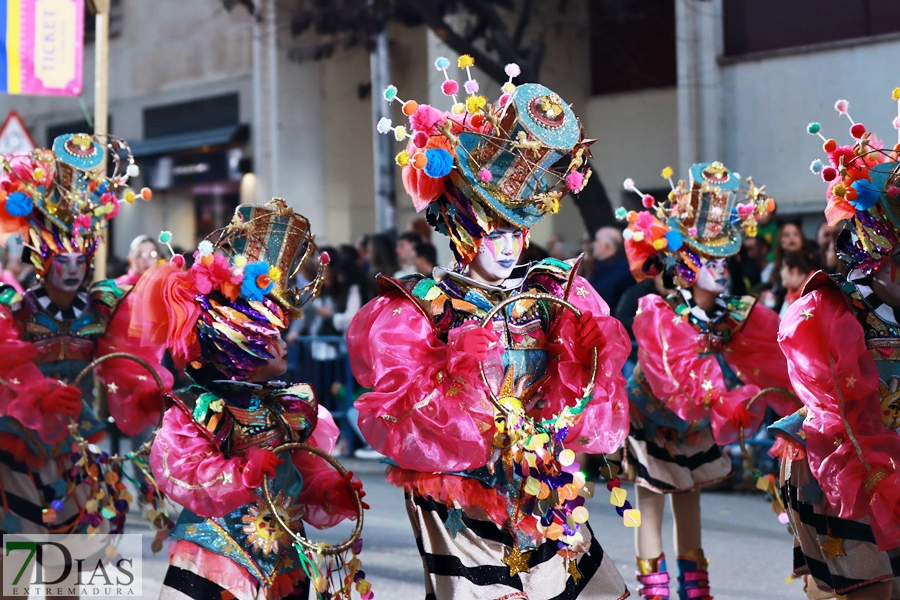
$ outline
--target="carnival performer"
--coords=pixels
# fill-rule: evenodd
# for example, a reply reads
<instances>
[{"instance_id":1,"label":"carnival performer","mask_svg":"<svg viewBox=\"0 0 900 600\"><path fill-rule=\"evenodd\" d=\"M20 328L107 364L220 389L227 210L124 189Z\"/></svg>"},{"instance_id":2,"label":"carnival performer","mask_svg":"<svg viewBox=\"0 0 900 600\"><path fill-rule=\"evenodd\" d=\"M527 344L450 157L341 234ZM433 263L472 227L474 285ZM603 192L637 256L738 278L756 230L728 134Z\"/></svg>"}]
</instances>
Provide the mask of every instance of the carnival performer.
<instances>
[{"instance_id":1,"label":"carnival performer","mask_svg":"<svg viewBox=\"0 0 900 600\"><path fill-rule=\"evenodd\" d=\"M740 251L742 234L755 235L756 217L772 211L775 203L748 178L746 189L741 189L741 179L719 162L693 164L689 179L673 184L671 167L661 173L673 188L666 201L658 202L650 194L642 194L628 178L625 188L642 196L643 212L620 210L616 214L629 224L624 233L626 250L632 272L637 281L662 274L667 287L677 291L666 299L654 294L641 298L632 329L638 345L638 363L627 385L631 411L631 429L625 448L625 470L636 482L637 505L642 515L642 525L636 532L637 577L641 598L669 598L669 576L663 551L661 527L666 494L670 498L675 524L675 544L680 599L711 600L706 558L701 543L700 488L732 476L731 459L720 447L737 441L741 430L748 436L760 426L767 404L783 415L793 410L785 361L777 346L778 315L752 298L727 296L728 274L725 259ZM757 402L750 402L762 389L780 388L762 395Z\"/></svg>"},{"instance_id":2,"label":"carnival performer","mask_svg":"<svg viewBox=\"0 0 900 600\"><path fill-rule=\"evenodd\" d=\"M165 387L171 386L172 376L158 365L163 347L144 346L127 334L130 318L130 286L118 287L111 279L92 284L92 259L102 231L118 212L120 197L132 203L137 195L125 185L138 172L125 142L82 134L68 134L56 138L51 149L0 157L0 232L21 235L40 281L21 295L8 285L0 287L0 436L0 533L68 533L121 532L131 498L120 479L121 467L91 444L103 438L106 428L88 401L92 397L93 377L83 377L80 388L74 385L75 377L91 362L115 352L126 352L151 364ZM160 421L164 392L142 364L118 358L102 362L94 371L105 389L110 415L127 436ZM107 151L116 171L108 178L104 156ZM150 481L138 482L142 493L152 493ZM128 153L128 166L121 164L120 153ZM149 200L149 189L141 192Z\"/></svg>"},{"instance_id":3,"label":"carnival performer","mask_svg":"<svg viewBox=\"0 0 900 600\"><path fill-rule=\"evenodd\" d=\"M780 437L773 451L782 458L782 494L795 538L794 574L806 576L811 598L841 594L850 599L900 599L900 473L896 470L900 455L900 392L900 197L899 145L890 150L868 128L851 120L852 145L839 146L835 140L825 138L818 123L808 124L809 133L821 136L829 163L815 160L810 169L828 183L825 213L829 225L846 223L835 244L847 276L816 273L807 283L800 298L790 308L780 326L779 339L795 389L804 407L769 428ZM849 117L847 100L834 104L839 114ZM900 88L896 88L892 98L900 102Z\"/></svg>"},{"instance_id":4,"label":"carnival performer","mask_svg":"<svg viewBox=\"0 0 900 600\"><path fill-rule=\"evenodd\" d=\"M151 464L160 486L171 499L185 507L171 533L170 564L160 598L224 598L253 599L308 598L311 582L320 593L328 590L329 571L294 548L290 534L274 518L260 488L265 478L275 478L270 485L274 509L294 534L304 535L303 521L321 529L357 515L356 490L362 497L361 483L349 473L344 478L322 459L300 449L278 457L274 450L286 443L305 442L331 453L339 432L329 412L317 404L313 390L306 384L287 385L271 379L286 370L286 346L281 337L291 314L299 317L303 303L316 296L327 255L320 257L319 277L303 289L291 288L291 274L318 252L306 220L277 198L265 205L240 205L231 223L214 241L202 241L188 270L181 254L154 268L138 283L132 330L150 343L164 342L177 362L182 363L194 385L170 395L173 405L168 409L151 451ZM355 582L366 600L372 597L367 580ZM347 596L354 577L344 580ZM169 241L165 231L160 241Z\"/></svg>"},{"instance_id":5,"label":"carnival performer","mask_svg":"<svg viewBox=\"0 0 900 600\"><path fill-rule=\"evenodd\" d=\"M447 76L441 90L455 101L449 112L410 101L402 103L412 130L383 119L377 129L409 144L397 157L407 192L434 229L450 238L456 266L436 269L431 277L380 278L381 295L358 312L347 333L352 369L360 385L371 390L357 400L360 430L373 448L389 458L388 481L404 489L407 509L424 563L426 598L583 598L621 599L628 595L624 582L588 526L584 498L591 493L575 460L575 452L608 452L619 446L627 432L627 403L621 369L630 348L624 329L585 280L576 276L577 263L551 259L516 267L530 228L546 214L556 212L565 190L580 191L590 173L586 164L588 144L570 107L556 94L541 85L507 83L497 104L489 105L471 77L464 85L469 96L457 103L458 84L447 75L450 60L440 57L434 65ZM555 299L569 300L580 312L580 318L556 304ZM626 504L628 522L637 525L640 516ZM457 66L467 70L473 63L470 56L461 56ZM399 101L392 85L383 92L387 101ZM515 64L506 66L510 80L519 72ZM494 318L479 326L492 310ZM595 351L597 368L592 380Z\"/></svg>"}]
</instances>

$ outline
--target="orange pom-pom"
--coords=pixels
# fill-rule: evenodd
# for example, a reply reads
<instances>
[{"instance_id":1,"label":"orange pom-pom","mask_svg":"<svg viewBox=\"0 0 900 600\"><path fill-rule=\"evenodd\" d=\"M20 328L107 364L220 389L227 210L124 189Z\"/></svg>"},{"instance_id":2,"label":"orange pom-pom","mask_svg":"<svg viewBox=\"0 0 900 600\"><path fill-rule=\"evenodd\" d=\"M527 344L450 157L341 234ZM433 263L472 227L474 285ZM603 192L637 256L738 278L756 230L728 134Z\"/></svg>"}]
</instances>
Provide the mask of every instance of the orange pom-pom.
<instances>
[{"instance_id":1,"label":"orange pom-pom","mask_svg":"<svg viewBox=\"0 0 900 600\"><path fill-rule=\"evenodd\" d=\"M412 115L417 110L419 106L417 102L413 100L409 100L404 103L402 107L402 113L408 117Z\"/></svg>"},{"instance_id":2,"label":"orange pom-pom","mask_svg":"<svg viewBox=\"0 0 900 600\"><path fill-rule=\"evenodd\" d=\"M212 265L214 261L214 255L210 254L205 254L207 255L202 255L200 259L202 265L208 267Z\"/></svg>"},{"instance_id":3,"label":"orange pom-pom","mask_svg":"<svg viewBox=\"0 0 900 600\"><path fill-rule=\"evenodd\" d=\"M255 283L258 287L263 290L269 286L270 280L267 274L262 274L256 277Z\"/></svg>"},{"instance_id":4,"label":"orange pom-pom","mask_svg":"<svg viewBox=\"0 0 900 600\"><path fill-rule=\"evenodd\" d=\"M140 195L143 200L147 201L151 200L153 193L151 189L147 187L145 187L141 189Z\"/></svg>"},{"instance_id":5,"label":"orange pom-pom","mask_svg":"<svg viewBox=\"0 0 900 600\"><path fill-rule=\"evenodd\" d=\"M483 114L479 113L472 116L470 122L471 126L477 129L479 129L484 125L485 121Z\"/></svg>"},{"instance_id":6,"label":"orange pom-pom","mask_svg":"<svg viewBox=\"0 0 900 600\"><path fill-rule=\"evenodd\" d=\"M415 168L421 170L425 168L428 161L426 155L422 152L417 152L412 158L411 164Z\"/></svg>"},{"instance_id":7,"label":"orange pom-pom","mask_svg":"<svg viewBox=\"0 0 900 600\"><path fill-rule=\"evenodd\" d=\"M835 151L837 147L837 142L833 139L829 139L823 144L823 148L826 153L830 153Z\"/></svg>"},{"instance_id":8,"label":"orange pom-pom","mask_svg":"<svg viewBox=\"0 0 900 600\"><path fill-rule=\"evenodd\" d=\"M856 187L848 187L846 191L845 198L846 200L851 201L856 200L858 195Z\"/></svg>"},{"instance_id":9,"label":"orange pom-pom","mask_svg":"<svg viewBox=\"0 0 900 600\"><path fill-rule=\"evenodd\" d=\"M776 205L775 201L771 198L767 198L765 202L766 208L768 212L774 212Z\"/></svg>"}]
</instances>

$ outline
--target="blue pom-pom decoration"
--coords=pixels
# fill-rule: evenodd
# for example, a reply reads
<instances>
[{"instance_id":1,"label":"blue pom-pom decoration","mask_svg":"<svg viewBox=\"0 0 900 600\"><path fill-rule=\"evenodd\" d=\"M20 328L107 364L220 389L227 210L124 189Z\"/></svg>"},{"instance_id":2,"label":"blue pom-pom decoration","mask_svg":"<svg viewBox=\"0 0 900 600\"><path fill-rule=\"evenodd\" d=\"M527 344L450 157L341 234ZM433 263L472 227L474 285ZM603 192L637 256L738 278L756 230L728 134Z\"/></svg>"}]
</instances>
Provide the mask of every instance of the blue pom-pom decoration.
<instances>
[{"instance_id":1,"label":"blue pom-pom decoration","mask_svg":"<svg viewBox=\"0 0 900 600\"><path fill-rule=\"evenodd\" d=\"M816 122L812 122L808 124L807 128L807 132L812 135L818 134L820 132L821 128L820 124Z\"/></svg>"},{"instance_id":2,"label":"blue pom-pom decoration","mask_svg":"<svg viewBox=\"0 0 900 600\"><path fill-rule=\"evenodd\" d=\"M8 213L13 217L25 217L31 214L34 206L33 201L30 196L22 192L17 191L9 195L6 200L5 207Z\"/></svg>"},{"instance_id":3,"label":"blue pom-pom decoration","mask_svg":"<svg viewBox=\"0 0 900 600\"><path fill-rule=\"evenodd\" d=\"M849 203L858 210L867 210L876 204L879 198L879 193L864 183L860 182L856 182L851 186L857 190L857 198Z\"/></svg>"},{"instance_id":4,"label":"blue pom-pom decoration","mask_svg":"<svg viewBox=\"0 0 900 600\"><path fill-rule=\"evenodd\" d=\"M435 61L434 65L437 70L442 71L450 67L450 62L448 58L444 57L438 57Z\"/></svg>"},{"instance_id":5,"label":"blue pom-pom decoration","mask_svg":"<svg viewBox=\"0 0 900 600\"><path fill-rule=\"evenodd\" d=\"M669 251L677 251L682 247L683 243L683 236L679 231L675 230L671 230L665 234L667 242L667 246Z\"/></svg>"},{"instance_id":6,"label":"blue pom-pom decoration","mask_svg":"<svg viewBox=\"0 0 900 600\"><path fill-rule=\"evenodd\" d=\"M821 160L815 158L810 165L810 170L812 173L817 175L820 174L823 168L823 164Z\"/></svg>"},{"instance_id":7,"label":"blue pom-pom decoration","mask_svg":"<svg viewBox=\"0 0 900 600\"><path fill-rule=\"evenodd\" d=\"M433 178L443 178L451 172L453 165L453 157L447 150L440 148L432 148L425 152L427 163L424 169L426 175Z\"/></svg>"},{"instance_id":8,"label":"blue pom-pom decoration","mask_svg":"<svg viewBox=\"0 0 900 600\"><path fill-rule=\"evenodd\" d=\"M271 291L274 286L272 281L264 288L259 287L256 282L258 276L268 274L271 265L264 261L260 261L247 264L244 268L244 274L241 286L241 294L249 300L262 301L264 296Z\"/></svg>"}]
</instances>

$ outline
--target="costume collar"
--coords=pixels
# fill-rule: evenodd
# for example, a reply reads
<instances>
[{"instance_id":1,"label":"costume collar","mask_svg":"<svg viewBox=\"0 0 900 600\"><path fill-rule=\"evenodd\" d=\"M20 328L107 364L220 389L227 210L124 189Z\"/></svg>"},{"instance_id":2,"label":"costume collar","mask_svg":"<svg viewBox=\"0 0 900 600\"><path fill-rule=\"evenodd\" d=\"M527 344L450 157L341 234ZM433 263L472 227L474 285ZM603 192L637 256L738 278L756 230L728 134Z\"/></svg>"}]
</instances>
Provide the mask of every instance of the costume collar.
<instances>
[{"instance_id":1,"label":"costume collar","mask_svg":"<svg viewBox=\"0 0 900 600\"><path fill-rule=\"evenodd\" d=\"M435 267L432 274L433 279L438 282L448 278L467 287L472 287L481 289L490 292L503 292L518 289L526 279L531 269L532 264L516 266L511 273L510 277L505 280L498 286L492 285L477 281L461 272L441 267Z\"/></svg>"},{"instance_id":2,"label":"costume collar","mask_svg":"<svg viewBox=\"0 0 900 600\"><path fill-rule=\"evenodd\" d=\"M858 291L862 300L869 309L882 321L889 325L896 327L900 324L900 319L895 309L884 303L874 292L872 285L874 277L872 273L867 274L861 269L853 269L846 278Z\"/></svg>"},{"instance_id":3,"label":"costume collar","mask_svg":"<svg viewBox=\"0 0 900 600\"><path fill-rule=\"evenodd\" d=\"M42 310L57 320L74 320L80 318L85 312L89 305L89 291L85 289L79 290L70 307L63 309L60 308L50 299L44 286L37 286L25 292L32 296Z\"/></svg>"},{"instance_id":4,"label":"costume collar","mask_svg":"<svg viewBox=\"0 0 900 600\"><path fill-rule=\"evenodd\" d=\"M718 322L728 311L728 307L723 295L718 296L712 309L708 312L698 306L694 300L690 289L686 288L679 288L678 291L690 313L691 317L703 323L710 324Z\"/></svg>"}]
</instances>

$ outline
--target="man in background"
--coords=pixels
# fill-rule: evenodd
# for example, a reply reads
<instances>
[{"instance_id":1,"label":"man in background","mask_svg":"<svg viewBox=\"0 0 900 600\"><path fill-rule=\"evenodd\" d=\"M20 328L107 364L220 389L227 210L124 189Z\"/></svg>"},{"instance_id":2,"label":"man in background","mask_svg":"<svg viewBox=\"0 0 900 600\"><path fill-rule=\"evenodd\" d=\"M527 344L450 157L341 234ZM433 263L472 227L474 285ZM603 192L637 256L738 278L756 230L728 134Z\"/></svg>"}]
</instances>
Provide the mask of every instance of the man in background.
<instances>
[{"instance_id":1,"label":"man in background","mask_svg":"<svg viewBox=\"0 0 900 600\"><path fill-rule=\"evenodd\" d=\"M634 285L635 281L630 272L628 262L624 250L622 234L616 227L606 226L597 230L592 247L592 254L595 261L588 280L597 292L614 311L623 293L629 288Z\"/></svg>"},{"instance_id":2,"label":"man in background","mask_svg":"<svg viewBox=\"0 0 900 600\"><path fill-rule=\"evenodd\" d=\"M394 274L395 278L411 275L417 272L415 264L416 254L416 247L423 241L417 234L410 232L405 232L398 237L396 244L396 251L399 268Z\"/></svg>"},{"instance_id":3,"label":"man in background","mask_svg":"<svg viewBox=\"0 0 900 600\"><path fill-rule=\"evenodd\" d=\"M437 255L435 247L431 243L422 242L416 246L415 253L416 254L414 262L416 270L418 273L427 277L431 277L433 269L436 265Z\"/></svg>"}]
</instances>

